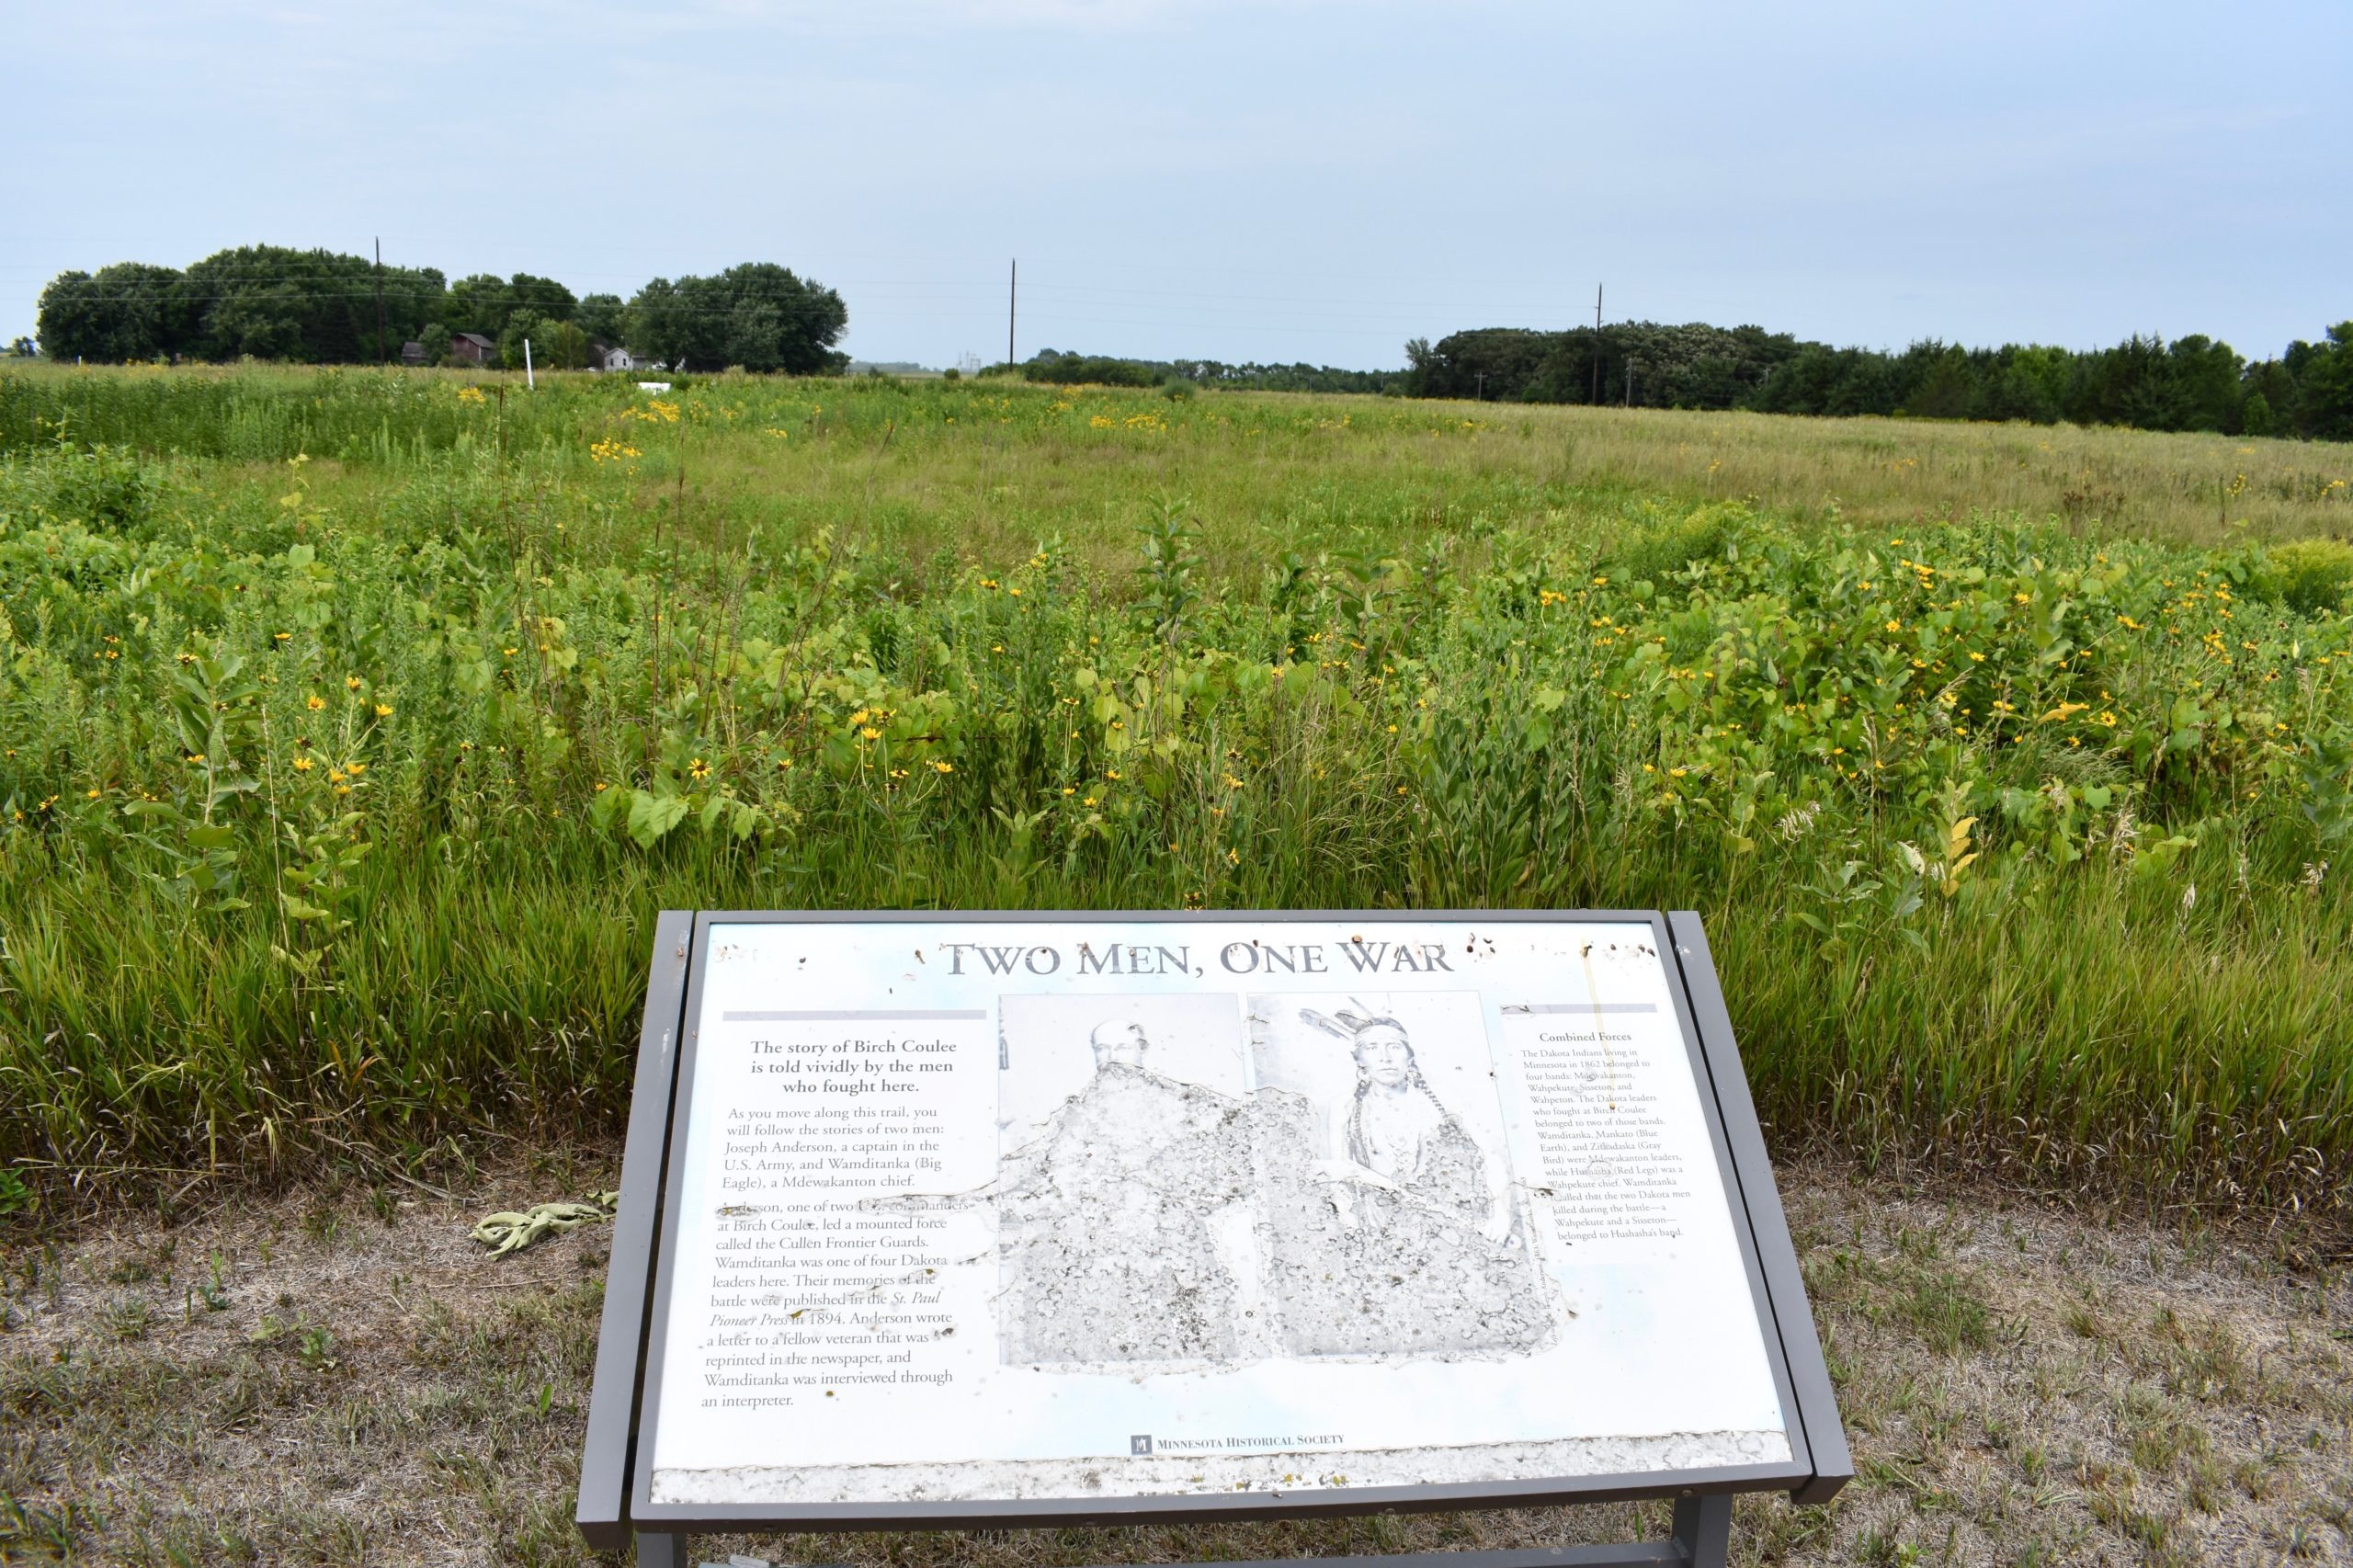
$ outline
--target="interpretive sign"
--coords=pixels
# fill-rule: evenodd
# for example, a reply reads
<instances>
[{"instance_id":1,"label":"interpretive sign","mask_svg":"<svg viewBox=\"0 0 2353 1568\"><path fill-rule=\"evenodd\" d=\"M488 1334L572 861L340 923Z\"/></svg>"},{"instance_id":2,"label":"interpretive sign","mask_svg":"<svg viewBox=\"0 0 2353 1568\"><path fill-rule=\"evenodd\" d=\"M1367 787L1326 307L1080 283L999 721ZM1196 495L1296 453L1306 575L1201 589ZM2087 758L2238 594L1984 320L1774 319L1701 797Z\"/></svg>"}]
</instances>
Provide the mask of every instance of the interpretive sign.
<instances>
[{"instance_id":1,"label":"interpretive sign","mask_svg":"<svg viewBox=\"0 0 2353 1568\"><path fill-rule=\"evenodd\" d=\"M1846 1452L1697 920L1645 915L824 915L709 914L671 923L684 996L655 984L646 1035L664 1062L661 1172L633 1120L627 1181L660 1191L625 1195L581 1508L591 1534L733 1527L846 1528L1326 1512L1775 1488L1822 1497L1846 1479Z\"/></svg>"}]
</instances>

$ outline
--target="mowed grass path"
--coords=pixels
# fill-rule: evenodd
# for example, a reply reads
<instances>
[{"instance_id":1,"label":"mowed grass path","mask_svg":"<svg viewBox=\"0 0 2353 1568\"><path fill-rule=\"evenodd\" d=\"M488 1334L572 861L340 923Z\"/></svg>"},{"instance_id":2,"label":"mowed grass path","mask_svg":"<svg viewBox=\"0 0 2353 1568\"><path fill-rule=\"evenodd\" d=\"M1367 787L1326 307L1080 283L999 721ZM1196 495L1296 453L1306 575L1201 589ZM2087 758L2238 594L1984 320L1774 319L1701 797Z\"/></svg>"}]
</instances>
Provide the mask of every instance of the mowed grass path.
<instances>
[{"instance_id":1,"label":"mowed grass path","mask_svg":"<svg viewBox=\"0 0 2353 1568\"><path fill-rule=\"evenodd\" d=\"M2342 861L2353 831L2353 631L2346 617L2353 449L2135 434L966 384L699 380L651 398L622 381L329 372L50 371L0 377L0 1153L31 1186L271 1172L330 1155L420 1166L452 1135L607 1121L625 1096L650 915L663 906L949 907L1691 906L1707 915L1760 1099L1779 1137L2191 1202L2344 1215L2353 1130L2353 972Z\"/></svg>"}]
</instances>

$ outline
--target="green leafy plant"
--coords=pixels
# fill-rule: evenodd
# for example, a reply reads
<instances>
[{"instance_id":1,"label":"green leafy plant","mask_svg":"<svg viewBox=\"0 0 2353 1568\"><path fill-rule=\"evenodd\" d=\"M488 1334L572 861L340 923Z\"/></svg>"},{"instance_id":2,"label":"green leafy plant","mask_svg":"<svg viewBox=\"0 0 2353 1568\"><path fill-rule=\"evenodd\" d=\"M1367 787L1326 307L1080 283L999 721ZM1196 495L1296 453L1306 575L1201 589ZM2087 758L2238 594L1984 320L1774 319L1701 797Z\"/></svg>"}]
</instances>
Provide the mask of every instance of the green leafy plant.
<instances>
[{"instance_id":1,"label":"green leafy plant","mask_svg":"<svg viewBox=\"0 0 2353 1568\"><path fill-rule=\"evenodd\" d=\"M1136 571L1141 583L1140 604L1154 635L1165 643L1174 645L1190 631L1189 618L1199 597L1199 575L1203 565L1199 548L1200 532L1188 498L1160 491L1150 498L1148 520L1138 528L1143 562Z\"/></svg>"}]
</instances>

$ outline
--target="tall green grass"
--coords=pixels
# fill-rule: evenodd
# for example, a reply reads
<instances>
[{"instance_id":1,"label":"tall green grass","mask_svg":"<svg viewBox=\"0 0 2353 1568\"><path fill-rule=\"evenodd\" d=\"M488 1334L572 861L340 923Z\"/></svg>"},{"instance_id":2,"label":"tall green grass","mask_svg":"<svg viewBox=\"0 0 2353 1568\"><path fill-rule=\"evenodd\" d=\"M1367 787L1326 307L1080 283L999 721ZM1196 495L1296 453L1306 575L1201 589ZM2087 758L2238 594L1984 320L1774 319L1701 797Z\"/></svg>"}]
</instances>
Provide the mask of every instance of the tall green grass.
<instances>
[{"instance_id":1,"label":"tall green grass","mask_svg":"<svg viewBox=\"0 0 2353 1568\"><path fill-rule=\"evenodd\" d=\"M1176 475L1200 504L1215 556L1228 517L1306 529L1439 522L1554 506L1739 500L1789 521L1893 528L1987 514L2056 519L2071 532L2210 544L2353 534L2353 445L2091 428L1422 402L1359 397L1215 393L1174 403L1150 392L1009 382L799 381L721 376L680 381L685 420L641 447L640 485L668 483L687 466L703 494L738 521L827 519L852 511L921 550L976 534L1011 552L1036 528L1065 528L1082 548L1105 507L1131 506L1141 484ZM433 454L482 446L570 470L588 469L594 438L647 428L627 415L643 399L625 378L556 372L527 392L520 377L502 373L256 368L176 370L38 366L0 371L0 452L37 450L57 438L246 464L309 457L369 472L371 483Z\"/></svg>"},{"instance_id":2,"label":"tall green grass","mask_svg":"<svg viewBox=\"0 0 2353 1568\"><path fill-rule=\"evenodd\" d=\"M1433 405L721 381L654 401L610 381L477 401L427 377L402 421L386 377L124 378L172 434L144 456L51 437L0 460L0 1156L52 1173L257 1171L348 1145L414 1159L454 1131L596 1122L625 1097L649 918L660 907L1697 906L1709 918L1759 1099L1779 1135L2182 1200L2344 1210L2353 1124L2353 969L2341 862L2353 821L2353 642L2341 546L2166 543L2013 516L1862 528L1562 479ZM251 460L229 437L279 420L303 425L297 460Z\"/></svg>"}]
</instances>

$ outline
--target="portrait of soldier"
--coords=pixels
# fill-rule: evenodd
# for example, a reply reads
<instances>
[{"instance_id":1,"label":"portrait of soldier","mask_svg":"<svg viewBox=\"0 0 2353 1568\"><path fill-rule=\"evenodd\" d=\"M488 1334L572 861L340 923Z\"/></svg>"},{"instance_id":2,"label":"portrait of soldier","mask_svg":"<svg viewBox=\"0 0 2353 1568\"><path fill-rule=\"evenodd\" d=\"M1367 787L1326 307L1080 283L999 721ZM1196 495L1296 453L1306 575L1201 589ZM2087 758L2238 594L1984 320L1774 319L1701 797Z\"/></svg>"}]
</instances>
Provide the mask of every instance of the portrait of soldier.
<instances>
[{"instance_id":1,"label":"portrait of soldier","mask_svg":"<svg viewBox=\"0 0 2353 1568\"><path fill-rule=\"evenodd\" d=\"M1150 1035L1132 1018L1111 1017L1096 1024L1089 1036L1094 1074L1051 1116L1039 1136L1002 1155L995 1206L1006 1291L1002 1318L1006 1360L1042 1365L1099 1362L1228 1360L1241 1353L1248 1257L1249 1138L1245 1103L1154 1072Z\"/></svg>"}]
</instances>

